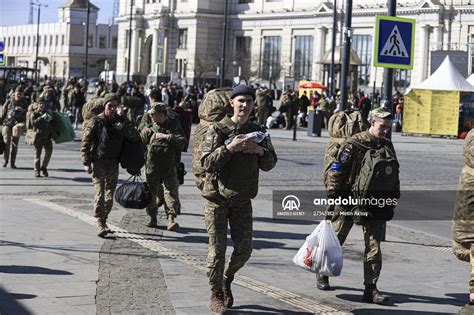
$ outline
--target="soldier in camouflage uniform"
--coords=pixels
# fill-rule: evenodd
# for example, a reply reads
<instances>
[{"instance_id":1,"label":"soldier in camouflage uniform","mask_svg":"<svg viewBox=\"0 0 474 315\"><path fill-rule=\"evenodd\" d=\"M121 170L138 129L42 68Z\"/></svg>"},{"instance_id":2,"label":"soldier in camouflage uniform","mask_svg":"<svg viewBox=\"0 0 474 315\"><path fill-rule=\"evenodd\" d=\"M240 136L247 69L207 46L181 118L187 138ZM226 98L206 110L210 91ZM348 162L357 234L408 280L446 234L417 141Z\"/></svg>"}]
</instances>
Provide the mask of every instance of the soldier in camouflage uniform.
<instances>
[{"instance_id":1,"label":"soldier in camouflage uniform","mask_svg":"<svg viewBox=\"0 0 474 315\"><path fill-rule=\"evenodd\" d=\"M167 118L167 106L163 103L154 103L152 108L149 112L152 122L143 126L140 131L143 143L147 145L146 172L146 177L148 185L152 194L151 203L146 207L147 213L150 217L149 227L156 227L157 223L157 210L159 206L156 201L157 197L163 198L167 215L167 228L170 232L176 230L179 226L175 221L176 216L180 213L180 205L178 189L179 185L176 169L176 152L180 152L186 143L186 139L183 131L177 121Z\"/></svg>"},{"instance_id":2,"label":"soldier in camouflage uniform","mask_svg":"<svg viewBox=\"0 0 474 315\"><path fill-rule=\"evenodd\" d=\"M6 101L2 109L0 120L3 124L2 134L5 145L4 156L4 162L3 167L6 167L10 161L11 168L15 169L17 168L15 164L20 136L24 131L25 127L26 115L29 103L22 95L21 87L18 87L15 91L13 97ZM11 146L11 157L10 154L10 144Z\"/></svg>"},{"instance_id":3,"label":"soldier in camouflage uniform","mask_svg":"<svg viewBox=\"0 0 474 315\"><path fill-rule=\"evenodd\" d=\"M470 262L470 268L469 291L470 292L469 301L458 314L474 314L474 223L474 210L472 206L472 200L474 200L474 129L468 133L464 143L464 160L465 164L462 170L459 180L456 203L454 209L454 213L452 225L453 247L453 252L457 258L463 261Z\"/></svg>"},{"instance_id":4,"label":"soldier in camouflage uniform","mask_svg":"<svg viewBox=\"0 0 474 315\"><path fill-rule=\"evenodd\" d=\"M364 282L365 288L363 298L364 302L380 304L386 304L389 298L378 291L376 286L380 273L382 265L382 258L380 244L383 233L383 225L386 221L373 220L363 222L362 226L365 242L364 269ZM326 187L327 193L329 198L348 197L352 186L361 167L365 151L351 143L346 142L340 149L336 161L332 162L328 171L326 181ZM377 149L382 147L386 147L395 152L393 145L390 140L385 137L391 126L392 115L388 109L382 108L378 108L371 113L371 124L370 129L357 134L351 137L366 147ZM349 210L342 207L336 206L332 224L342 246L353 225L353 218L349 216L340 215L340 211ZM318 279L318 288L324 290L329 289L328 277L321 275ZM397 179L397 188L399 197L399 183Z\"/></svg>"},{"instance_id":5,"label":"soldier in camouflage uniform","mask_svg":"<svg viewBox=\"0 0 474 315\"><path fill-rule=\"evenodd\" d=\"M37 105L33 111L28 113L28 125L32 127L34 133L33 146L34 144L35 154L34 167L35 177L41 177L40 170L46 178L49 176L47 168L52 155L53 147L51 138L54 138L55 131L51 124L51 120L53 119L52 115L46 111L46 105L43 97L39 97ZM41 161L41 154L44 147L45 151L45 155L42 164Z\"/></svg>"},{"instance_id":6,"label":"soldier in camouflage uniform","mask_svg":"<svg viewBox=\"0 0 474 315\"><path fill-rule=\"evenodd\" d=\"M87 173L92 174L95 192L94 208L95 216L98 220L97 224L99 237L103 237L110 231L107 226L106 221L113 205L113 198L117 183L119 171L119 160L124 138L134 142L139 140L140 135L127 118L117 114L117 108L119 105L119 100L115 94L111 93L105 95L104 100L105 107L104 112L90 119L84 130L81 147L81 158L84 168Z\"/></svg>"},{"instance_id":7,"label":"soldier in camouflage uniform","mask_svg":"<svg viewBox=\"0 0 474 315\"><path fill-rule=\"evenodd\" d=\"M285 127L288 131L292 128L294 121L294 115L296 115L298 110L298 103L299 101L294 91L290 88L288 88L288 90L282 95L281 99L280 112L284 112L285 114Z\"/></svg>"},{"instance_id":8,"label":"soldier in camouflage uniform","mask_svg":"<svg viewBox=\"0 0 474 315\"><path fill-rule=\"evenodd\" d=\"M220 122L211 124L207 132L202 147L201 165L206 172L206 179L204 183L203 196L208 200L204 209L205 215L205 222L209 238L207 265L207 272L211 289L211 302L209 306L214 313L222 313L233 304L233 297L231 291L231 284L235 274L245 263L250 257L252 249L252 208L251 201L258 193L258 170L269 171L276 165L277 158L270 139L266 138L259 143L246 138L245 134L257 131L263 131L261 127L249 121L249 117L254 107L255 91L250 87L242 85L234 88L231 94L231 104L233 108L233 117L226 116ZM234 250L227 265L225 267L225 256L227 240L227 227L229 223L231 230L231 235L234 245ZM224 143L227 138L230 142Z\"/></svg>"},{"instance_id":9,"label":"soldier in camouflage uniform","mask_svg":"<svg viewBox=\"0 0 474 315\"><path fill-rule=\"evenodd\" d=\"M267 105L268 99L270 96L270 91L268 88L264 87L260 87L260 88L256 90L256 98L257 120L257 124L261 126L264 126L268 117L271 114Z\"/></svg>"}]
</instances>

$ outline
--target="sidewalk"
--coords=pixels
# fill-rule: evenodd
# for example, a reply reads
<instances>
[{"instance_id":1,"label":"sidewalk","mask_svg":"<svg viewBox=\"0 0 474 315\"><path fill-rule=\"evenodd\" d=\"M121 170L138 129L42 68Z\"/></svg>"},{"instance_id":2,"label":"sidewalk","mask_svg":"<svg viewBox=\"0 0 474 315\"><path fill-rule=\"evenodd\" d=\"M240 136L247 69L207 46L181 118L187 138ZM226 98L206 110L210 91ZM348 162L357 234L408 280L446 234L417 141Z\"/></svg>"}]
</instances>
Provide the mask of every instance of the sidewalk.
<instances>
[{"instance_id":1,"label":"sidewalk","mask_svg":"<svg viewBox=\"0 0 474 315\"><path fill-rule=\"evenodd\" d=\"M177 219L181 227L177 233L164 230L164 217L160 221L161 229L153 229L145 226L148 220L144 210L125 210L116 204L109 220L117 232L104 240L96 237L92 208L93 190L89 176L83 172L78 159L78 142L55 146L49 178L33 179L31 147L20 145L19 170L0 169L1 230L2 260L0 267L0 314L132 314L208 314L209 291L205 269L207 250L207 238L203 217L204 201L195 187L190 168L190 152L183 155L188 171L180 190L183 214ZM260 179L262 187L254 203L254 250L250 260L236 279L234 287L235 305L228 314L299 314L322 313L387 314L431 314L454 313L467 301L468 265L457 260L450 252L448 238L441 245L428 235L415 231L413 235L405 227L389 226L387 240L383 245L384 264L379 285L381 291L391 296L392 306L378 306L360 302L363 286L362 258L364 249L361 228L355 225L344 247L344 268L341 276L330 280L334 291L320 291L316 289L314 275L293 265L292 258L317 223L309 221L273 221L272 216L271 190L281 181L273 173L264 173ZM299 136L297 143L289 142L292 134L282 130L271 130L272 140L281 158L282 175L291 170L292 146L320 152L315 159L319 160L327 139ZM454 140L395 137L394 140L402 152L434 150L457 151L463 142ZM121 181L129 177L121 173ZM227 256L231 252L230 241Z\"/></svg>"}]
</instances>

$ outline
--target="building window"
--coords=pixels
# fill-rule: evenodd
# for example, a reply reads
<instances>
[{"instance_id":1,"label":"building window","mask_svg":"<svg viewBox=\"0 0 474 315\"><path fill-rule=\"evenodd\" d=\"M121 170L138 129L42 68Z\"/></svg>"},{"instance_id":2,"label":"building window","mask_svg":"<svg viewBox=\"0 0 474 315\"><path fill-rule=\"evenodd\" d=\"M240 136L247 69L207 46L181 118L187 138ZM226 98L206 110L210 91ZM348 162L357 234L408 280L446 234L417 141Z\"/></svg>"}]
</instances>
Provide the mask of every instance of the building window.
<instances>
[{"instance_id":1,"label":"building window","mask_svg":"<svg viewBox=\"0 0 474 315\"><path fill-rule=\"evenodd\" d=\"M55 38L55 46L58 46L59 42L59 35L56 35Z\"/></svg>"},{"instance_id":2,"label":"building window","mask_svg":"<svg viewBox=\"0 0 474 315\"><path fill-rule=\"evenodd\" d=\"M22 38L22 47L24 47L26 43L26 38L24 35Z\"/></svg>"},{"instance_id":3,"label":"building window","mask_svg":"<svg viewBox=\"0 0 474 315\"><path fill-rule=\"evenodd\" d=\"M39 46L41 45L41 36L37 36L36 39L38 47Z\"/></svg>"},{"instance_id":4,"label":"building window","mask_svg":"<svg viewBox=\"0 0 474 315\"><path fill-rule=\"evenodd\" d=\"M99 48L104 49L106 48L106 36L100 36L99 39Z\"/></svg>"},{"instance_id":5,"label":"building window","mask_svg":"<svg viewBox=\"0 0 474 315\"><path fill-rule=\"evenodd\" d=\"M53 46L53 35L50 35L50 46Z\"/></svg>"},{"instance_id":6,"label":"building window","mask_svg":"<svg viewBox=\"0 0 474 315\"><path fill-rule=\"evenodd\" d=\"M188 30L186 29L179 29L178 47L179 48L185 49L187 46L187 40Z\"/></svg>"},{"instance_id":7,"label":"building window","mask_svg":"<svg viewBox=\"0 0 474 315\"><path fill-rule=\"evenodd\" d=\"M44 46L47 46L47 35L44 35Z\"/></svg>"},{"instance_id":8,"label":"building window","mask_svg":"<svg viewBox=\"0 0 474 315\"><path fill-rule=\"evenodd\" d=\"M372 35L354 35L353 37L352 48L357 54L361 60L361 64L358 68L358 85L364 86L368 86L370 82L371 59L372 57Z\"/></svg>"},{"instance_id":9,"label":"building window","mask_svg":"<svg viewBox=\"0 0 474 315\"><path fill-rule=\"evenodd\" d=\"M255 1L253 0L239 0L238 2L239 4L246 3L252 3Z\"/></svg>"},{"instance_id":10,"label":"building window","mask_svg":"<svg viewBox=\"0 0 474 315\"><path fill-rule=\"evenodd\" d=\"M13 37L12 45L14 48L15 44L15 37Z\"/></svg>"},{"instance_id":11,"label":"building window","mask_svg":"<svg viewBox=\"0 0 474 315\"><path fill-rule=\"evenodd\" d=\"M115 36L113 37L112 38L112 49L117 49L118 41L117 37Z\"/></svg>"},{"instance_id":12,"label":"building window","mask_svg":"<svg viewBox=\"0 0 474 315\"><path fill-rule=\"evenodd\" d=\"M312 78L312 67L313 45L313 36L294 36L294 77L297 81L302 80L308 80Z\"/></svg>"},{"instance_id":13,"label":"building window","mask_svg":"<svg viewBox=\"0 0 474 315\"><path fill-rule=\"evenodd\" d=\"M267 36L263 38L263 50L261 64L261 76L263 80L269 80L273 81L280 77L281 65L281 36Z\"/></svg>"},{"instance_id":14,"label":"building window","mask_svg":"<svg viewBox=\"0 0 474 315\"><path fill-rule=\"evenodd\" d=\"M470 40L469 47L468 45L471 62L471 70L470 72L471 74L474 73L474 35L471 35Z\"/></svg>"},{"instance_id":15,"label":"building window","mask_svg":"<svg viewBox=\"0 0 474 315\"><path fill-rule=\"evenodd\" d=\"M65 44L65 35L62 35L61 38L61 46L64 46Z\"/></svg>"},{"instance_id":16,"label":"building window","mask_svg":"<svg viewBox=\"0 0 474 315\"><path fill-rule=\"evenodd\" d=\"M124 40L125 44L125 48L128 48L129 44L128 42L129 40L129 31L127 30L125 30L125 42Z\"/></svg>"},{"instance_id":17,"label":"building window","mask_svg":"<svg viewBox=\"0 0 474 315\"><path fill-rule=\"evenodd\" d=\"M31 38L32 37L28 36L27 46L30 47L31 45Z\"/></svg>"},{"instance_id":18,"label":"building window","mask_svg":"<svg viewBox=\"0 0 474 315\"><path fill-rule=\"evenodd\" d=\"M399 88L406 89L411 83L411 70L399 69L394 69L394 87Z\"/></svg>"},{"instance_id":19,"label":"building window","mask_svg":"<svg viewBox=\"0 0 474 315\"><path fill-rule=\"evenodd\" d=\"M235 58L238 64L241 68L243 70L244 76L247 76L244 74L249 74L250 73L251 63L251 37L245 36L237 36L236 39L236 46L235 44L236 49Z\"/></svg>"},{"instance_id":20,"label":"building window","mask_svg":"<svg viewBox=\"0 0 474 315\"><path fill-rule=\"evenodd\" d=\"M91 47L93 47L93 35L89 34L88 39L88 45L89 49Z\"/></svg>"}]
</instances>

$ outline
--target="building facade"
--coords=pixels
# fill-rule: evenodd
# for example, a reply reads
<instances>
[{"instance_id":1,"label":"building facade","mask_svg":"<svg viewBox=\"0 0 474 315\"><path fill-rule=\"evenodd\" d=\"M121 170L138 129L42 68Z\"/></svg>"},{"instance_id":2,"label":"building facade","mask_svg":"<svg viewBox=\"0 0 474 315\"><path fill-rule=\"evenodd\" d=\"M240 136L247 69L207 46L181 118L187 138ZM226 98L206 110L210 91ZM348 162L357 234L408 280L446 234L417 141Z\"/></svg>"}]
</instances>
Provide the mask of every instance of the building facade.
<instances>
[{"instance_id":1,"label":"building facade","mask_svg":"<svg viewBox=\"0 0 474 315\"><path fill-rule=\"evenodd\" d=\"M281 86L290 80L297 81L305 79L328 82L327 66L323 65L332 46L333 20L333 1L303 0L228 0L228 11L225 74L229 81L238 74L252 82L272 82ZM117 61L117 74L124 79L129 74L131 78L145 80L155 79L159 76L182 77L189 83L199 83L216 79L219 73L224 23L224 1L210 0L133 0L121 0L119 18L119 37ZM411 84L420 82L429 76L443 54L449 53L457 54L460 67L467 69L466 76L474 71L474 0L398 0L397 5L397 16L416 19L414 70L395 70L395 85L402 90ZM386 1L354 0L352 16L352 48L357 54L360 60L355 77L358 87L367 89L382 86L383 69L373 67L375 15L387 15ZM336 45L342 45L341 31L344 12L344 1L337 1Z\"/></svg>"},{"instance_id":2,"label":"building facade","mask_svg":"<svg viewBox=\"0 0 474 315\"><path fill-rule=\"evenodd\" d=\"M38 65L41 78L47 77L65 79L72 76L83 77L85 73L86 41L88 45L88 69L87 73L89 77L96 77L107 67L111 70L115 70L116 62L118 37L117 36L118 25L97 24L97 20L99 8L91 3L89 18L89 33L86 40L87 0L69 0L58 9L59 22L39 24L34 24L0 27L0 40L4 41L7 66L20 66L35 68L37 42L37 30L39 35L38 42Z\"/></svg>"}]
</instances>

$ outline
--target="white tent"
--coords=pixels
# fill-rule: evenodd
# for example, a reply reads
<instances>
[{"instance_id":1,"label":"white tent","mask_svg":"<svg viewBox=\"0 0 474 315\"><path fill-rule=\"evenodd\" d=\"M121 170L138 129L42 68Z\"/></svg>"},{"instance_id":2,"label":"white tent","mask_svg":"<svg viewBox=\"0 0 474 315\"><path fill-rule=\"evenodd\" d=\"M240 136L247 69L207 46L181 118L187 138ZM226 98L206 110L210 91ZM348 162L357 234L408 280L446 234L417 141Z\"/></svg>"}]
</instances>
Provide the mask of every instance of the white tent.
<instances>
[{"instance_id":1,"label":"white tent","mask_svg":"<svg viewBox=\"0 0 474 315\"><path fill-rule=\"evenodd\" d=\"M474 73L472 73L467 79L467 80L470 84L474 86Z\"/></svg>"},{"instance_id":2,"label":"white tent","mask_svg":"<svg viewBox=\"0 0 474 315\"><path fill-rule=\"evenodd\" d=\"M459 72L451 61L448 55L443 62L435 72L428 78L424 81L417 85L409 87L410 89L433 90L451 91L470 92L474 92L474 86L465 79Z\"/></svg>"}]
</instances>

